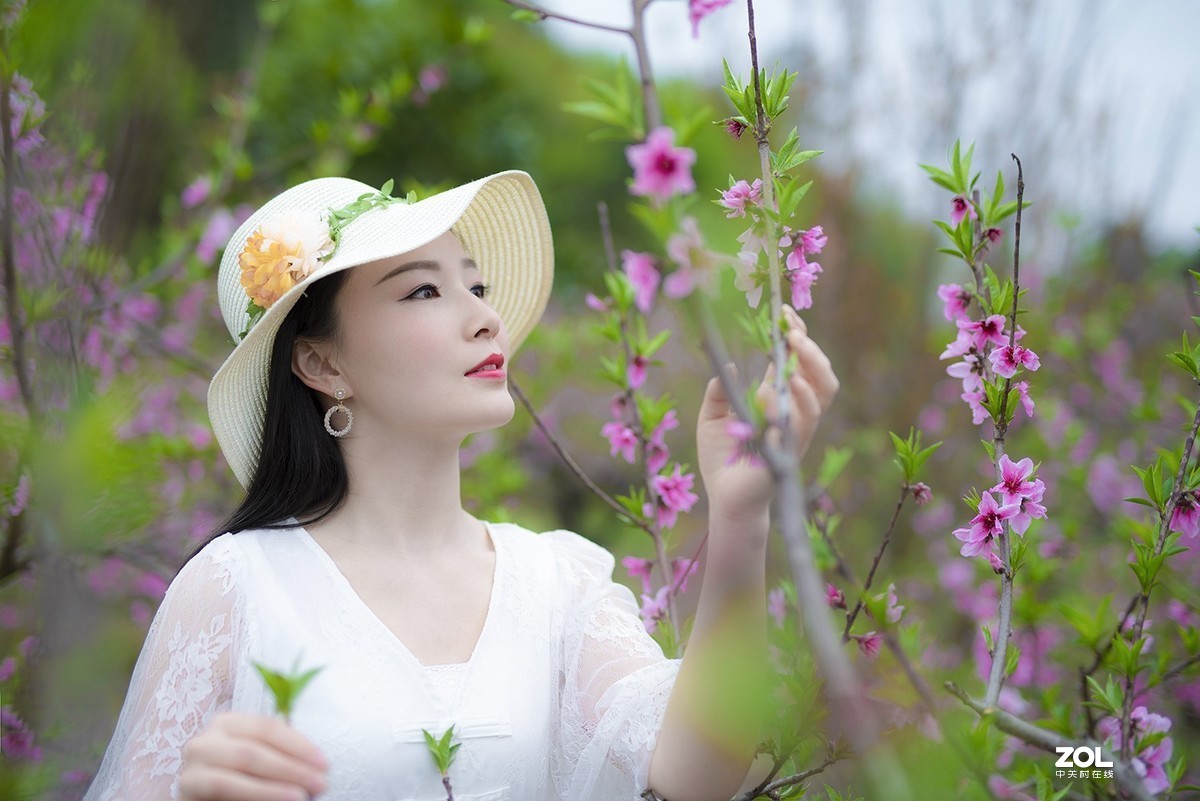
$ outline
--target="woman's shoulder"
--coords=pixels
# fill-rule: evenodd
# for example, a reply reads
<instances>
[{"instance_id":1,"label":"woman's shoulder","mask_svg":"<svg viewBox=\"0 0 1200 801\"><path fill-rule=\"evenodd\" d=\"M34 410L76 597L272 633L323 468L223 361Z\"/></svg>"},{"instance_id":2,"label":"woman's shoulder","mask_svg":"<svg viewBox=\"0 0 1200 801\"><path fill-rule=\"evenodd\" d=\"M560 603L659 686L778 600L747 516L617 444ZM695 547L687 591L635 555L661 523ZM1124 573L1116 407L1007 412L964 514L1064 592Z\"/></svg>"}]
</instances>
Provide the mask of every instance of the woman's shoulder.
<instances>
[{"instance_id":1,"label":"woman's shoulder","mask_svg":"<svg viewBox=\"0 0 1200 801\"><path fill-rule=\"evenodd\" d=\"M527 547L535 549L547 555L556 562L561 570L611 578L615 564L615 558L607 549L577 532L567 529L556 529L536 531L515 523L490 524L495 528L502 527L506 535Z\"/></svg>"},{"instance_id":2,"label":"woman's shoulder","mask_svg":"<svg viewBox=\"0 0 1200 801\"><path fill-rule=\"evenodd\" d=\"M216 582L216 586L223 594L229 590L235 579L235 572L242 557L240 545L232 532L224 532L211 539L181 566L172 584L174 585Z\"/></svg>"}]
</instances>

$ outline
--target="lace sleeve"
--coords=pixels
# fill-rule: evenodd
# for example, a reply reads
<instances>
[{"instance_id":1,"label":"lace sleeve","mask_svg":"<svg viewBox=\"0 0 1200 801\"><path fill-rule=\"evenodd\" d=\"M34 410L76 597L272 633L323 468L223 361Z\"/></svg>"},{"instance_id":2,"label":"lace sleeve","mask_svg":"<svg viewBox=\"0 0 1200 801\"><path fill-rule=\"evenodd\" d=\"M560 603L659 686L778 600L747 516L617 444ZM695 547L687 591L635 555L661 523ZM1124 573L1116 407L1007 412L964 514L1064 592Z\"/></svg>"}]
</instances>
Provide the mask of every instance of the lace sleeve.
<instances>
[{"instance_id":1,"label":"lace sleeve","mask_svg":"<svg viewBox=\"0 0 1200 801\"><path fill-rule=\"evenodd\" d=\"M225 533L186 563L171 583L146 635L112 738L84 801L158 801L177 798L183 746L203 729L217 712L230 709L235 671L234 656L241 651L243 585L240 580L234 535Z\"/></svg>"},{"instance_id":2,"label":"lace sleeve","mask_svg":"<svg viewBox=\"0 0 1200 801\"><path fill-rule=\"evenodd\" d=\"M582 801L615 799L634 801L646 790L650 762L667 703L681 660L666 658L661 648L644 628L632 590L613 580L614 557L604 548L571 531L546 532L557 549L561 585L560 608L565 616L561 675L561 720L552 759L552 773L560 798Z\"/></svg>"}]
</instances>

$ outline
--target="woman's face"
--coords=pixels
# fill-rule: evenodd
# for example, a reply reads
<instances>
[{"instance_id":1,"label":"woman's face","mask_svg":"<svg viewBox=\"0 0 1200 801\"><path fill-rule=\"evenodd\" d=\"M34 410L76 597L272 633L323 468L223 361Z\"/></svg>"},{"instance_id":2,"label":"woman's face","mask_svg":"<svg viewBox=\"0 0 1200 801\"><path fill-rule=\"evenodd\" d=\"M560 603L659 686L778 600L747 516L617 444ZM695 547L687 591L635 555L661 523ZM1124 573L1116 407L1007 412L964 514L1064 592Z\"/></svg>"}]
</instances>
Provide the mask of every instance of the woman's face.
<instances>
[{"instance_id":1,"label":"woman's face","mask_svg":"<svg viewBox=\"0 0 1200 801\"><path fill-rule=\"evenodd\" d=\"M449 232L428 244L401 256L351 269L335 300L340 325L338 342L327 352L338 374L330 375L324 391L332 398L338 385L347 388L347 403L354 415L354 432L362 436L379 436L386 431L411 437L444 440L505 425L515 413L514 402L507 389L508 336L498 315L486 299L481 273L454 234ZM493 354L503 355L502 377L473 377L466 374Z\"/></svg>"}]
</instances>

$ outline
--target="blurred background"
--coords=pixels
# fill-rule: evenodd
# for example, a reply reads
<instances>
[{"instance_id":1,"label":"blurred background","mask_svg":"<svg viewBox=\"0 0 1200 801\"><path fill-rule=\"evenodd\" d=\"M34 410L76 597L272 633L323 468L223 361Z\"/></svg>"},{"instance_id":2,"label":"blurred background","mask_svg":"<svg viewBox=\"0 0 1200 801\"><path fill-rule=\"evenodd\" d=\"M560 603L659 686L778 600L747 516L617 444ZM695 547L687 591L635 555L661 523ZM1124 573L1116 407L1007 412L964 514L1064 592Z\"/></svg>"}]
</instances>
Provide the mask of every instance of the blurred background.
<instances>
[{"instance_id":1,"label":"blurred background","mask_svg":"<svg viewBox=\"0 0 1200 801\"><path fill-rule=\"evenodd\" d=\"M626 37L552 21L522 24L500 0L295 0L275 2L154 0L9 0L2 47L12 68L11 263L15 268L0 336L0 496L5 533L0 555L0 703L6 711L0 797L78 798L106 745L149 622L182 558L234 509L242 494L213 440L205 409L206 383L233 347L216 303L216 268L228 237L253 208L291 184L330 174L427 193L504 169L528 170L541 186L556 237L556 287L544 322L522 349L512 374L544 421L598 484L615 494L638 478L600 435L614 390L589 368L612 346L584 325L586 292L602 293L606 262L597 204L606 204L617 249L659 247L629 211L627 142L593 135L598 125L563 108L589 96L585 78L612 82L620 59L634 60ZM1075 670L1094 653L1063 607L1093 610L1109 595L1111 624L1138 586L1125 564L1141 508L1121 502L1142 486L1130 468L1180 446L1196 406L1195 388L1163 358L1200 310L1187 269L1200 269L1200 119L1195 104L1200 58L1192 40L1200 10L1191 2L849 2L756 2L762 62L800 72L781 132L797 125L803 147L826 151L805 167L815 184L801 206L799 226L822 225L829 238L807 325L838 371L842 390L812 449L806 472L824 525L859 575L866 574L900 488L887 432L918 428L941 446L927 469L934 502L905 510L882 569L907 607L901 642L935 689L945 677L979 685L980 624L995 623L995 576L959 555L950 532L971 517L960 496L992 483L978 430L938 355L955 334L935 293L940 284L968 280L962 264L936 252L950 200L918 166L945 165L955 139L971 144L986 189L1001 170L1010 189L1021 157L1028 201L1021 237L1024 326L1043 366L1031 379L1035 417L1017 416L1008 451L1041 460L1050 516L1030 530L1039 555L1020 580L1015 625L1039 664L1010 682L1035 719L1071 700ZM509 427L472 438L463 452L465 503L479 517L582 532L617 555L616 579L641 590L618 563L622 555L653 556L643 532L624 529L564 466L521 409ZM732 113L719 86L722 58L748 72L744 6L736 3L705 18L694 38L684 2L657 0L647 14L651 60L667 117L720 120ZM689 135L701 201L694 206L708 248L735 254L743 227L711 203L731 177L753 179L758 163L752 144L705 123ZM647 385L676 399L681 427L667 439L676 460L695 463L692 426L709 372L690 321L660 302L647 323L674 333ZM1186 641L1200 611L1195 548L1174 558L1149 613L1162 641ZM1002 753L1040 763L992 732L950 772L912 764L966 797L989 798L985 778ZM1176 754L1198 741L1200 686L1194 667L1147 697L1175 721ZM743 375L760 376L765 362L739 323L753 315L727 274L716 305ZM913 691L897 681L886 654L863 664L873 694L903 726ZM628 24L625 3L554 0L543 7L611 25ZM670 553L690 558L706 532L703 501L671 531ZM1002 276L1012 269L1012 226L988 259ZM785 553L775 542L771 586L787 579ZM693 611L698 581L679 606Z\"/></svg>"}]
</instances>

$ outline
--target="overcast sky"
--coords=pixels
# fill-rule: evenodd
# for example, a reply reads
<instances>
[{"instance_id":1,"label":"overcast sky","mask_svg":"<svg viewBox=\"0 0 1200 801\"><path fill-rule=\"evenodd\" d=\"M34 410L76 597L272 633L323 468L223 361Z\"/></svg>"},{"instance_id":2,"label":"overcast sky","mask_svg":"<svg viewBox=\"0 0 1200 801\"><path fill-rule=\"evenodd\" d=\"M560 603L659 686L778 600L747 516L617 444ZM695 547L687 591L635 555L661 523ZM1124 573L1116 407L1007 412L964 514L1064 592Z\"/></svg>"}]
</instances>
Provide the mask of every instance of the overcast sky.
<instances>
[{"instance_id":1,"label":"overcast sky","mask_svg":"<svg viewBox=\"0 0 1200 801\"><path fill-rule=\"evenodd\" d=\"M933 41L931 17L935 12L958 40L970 40L955 27L971 25L972 13L995 14L1000 32L989 37L1002 59L1025 48L1042 64L1035 86L1023 89L1005 85L1006 71L983 71L969 82L972 101L961 106L952 127L966 141L992 142L994 152L977 151L986 174L1011 166L1008 150L1022 147L1048 162L1032 173L1023 153L1028 185L1051 181L1057 189L1057 210L1079 212L1087 225L1140 213L1156 242L1197 249L1200 239L1194 228L1200 224L1200 91L1200 2L1189 0L1060 0L1032 2L1033 12L1011 10L1022 4L959 0L903 0L851 3L846 0L755 0L761 64L801 69L801 83L807 69L840 71L861 107L858 117L841 120L828 94L812 111L824 119L829 142L805 142L806 146L826 149L825 165L835 167L853 158L867 167L880 190L893 192L907 204L934 214L942 200L928 184L917 162L941 162L948 143L933 145L918 115L927 115L941 92L914 61L912 51ZM739 0L701 22L699 39L692 38L684 0L656 0L647 17L652 62L657 75L686 74L714 84L719 80L722 56L749 72L745 4ZM571 48L633 54L626 38L559 22L547 22L547 34ZM628 25L629 3L618 0L544 0L542 7L609 24ZM861 7L865 45L850 79L843 8ZM1045 145L1038 149L1009 128L1042 130ZM1012 15L1024 12L1028 29L1019 32ZM795 64L804 44L814 61ZM1007 97L1007 102L979 103L979 97ZM1043 88L1057 84L1058 94Z\"/></svg>"}]
</instances>

